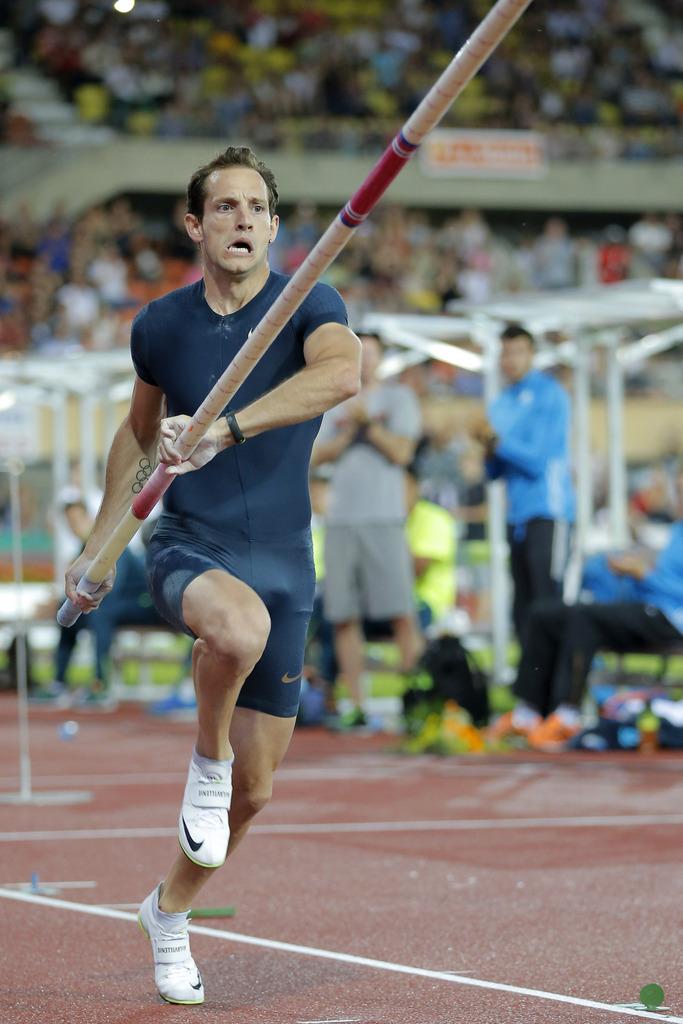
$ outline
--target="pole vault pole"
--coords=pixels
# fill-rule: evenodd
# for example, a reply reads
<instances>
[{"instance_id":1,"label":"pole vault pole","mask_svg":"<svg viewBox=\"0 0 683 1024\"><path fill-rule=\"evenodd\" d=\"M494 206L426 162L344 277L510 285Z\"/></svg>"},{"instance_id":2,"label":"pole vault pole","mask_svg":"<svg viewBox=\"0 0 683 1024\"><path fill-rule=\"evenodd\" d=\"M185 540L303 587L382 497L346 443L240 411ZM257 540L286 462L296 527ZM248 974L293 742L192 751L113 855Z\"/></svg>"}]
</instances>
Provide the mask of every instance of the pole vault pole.
<instances>
[{"instance_id":1,"label":"pole vault pole","mask_svg":"<svg viewBox=\"0 0 683 1024\"><path fill-rule=\"evenodd\" d=\"M499 0L454 58L389 145L373 169L317 243L209 393L175 443L176 449L186 461L214 421L219 417L238 389L319 279L374 207L394 179L419 147L425 136L437 125L454 101L529 5L532 0ZM173 481L163 465L159 464L108 541L98 553L79 583L79 591L93 593L107 575L138 529ZM79 608L67 599L57 614L61 625L71 625L80 615Z\"/></svg>"}]
</instances>

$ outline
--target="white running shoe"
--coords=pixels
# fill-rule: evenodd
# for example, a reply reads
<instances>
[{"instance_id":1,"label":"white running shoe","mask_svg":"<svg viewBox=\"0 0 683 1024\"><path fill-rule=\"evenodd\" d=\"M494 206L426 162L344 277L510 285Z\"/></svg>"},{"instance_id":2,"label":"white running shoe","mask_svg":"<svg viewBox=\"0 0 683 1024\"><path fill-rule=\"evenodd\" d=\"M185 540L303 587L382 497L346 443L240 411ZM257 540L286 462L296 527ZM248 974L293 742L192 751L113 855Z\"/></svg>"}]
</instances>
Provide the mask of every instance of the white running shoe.
<instances>
[{"instance_id":1,"label":"white running shoe","mask_svg":"<svg viewBox=\"0 0 683 1024\"><path fill-rule=\"evenodd\" d=\"M231 768L226 773L221 765L217 764L215 770L204 776L192 757L179 820L179 840L181 848L190 861L203 867L216 868L223 864L227 855L229 836L228 812L232 793Z\"/></svg>"},{"instance_id":2,"label":"white running shoe","mask_svg":"<svg viewBox=\"0 0 683 1024\"><path fill-rule=\"evenodd\" d=\"M158 913L159 886L143 901L138 914L139 926L149 939L152 946L155 971L155 982L160 996L167 1002L175 1004L199 1004L204 1002L204 990L200 973L191 955L186 917L176 930L167 931L158 922Z\"/></svg>"}]
</instances>

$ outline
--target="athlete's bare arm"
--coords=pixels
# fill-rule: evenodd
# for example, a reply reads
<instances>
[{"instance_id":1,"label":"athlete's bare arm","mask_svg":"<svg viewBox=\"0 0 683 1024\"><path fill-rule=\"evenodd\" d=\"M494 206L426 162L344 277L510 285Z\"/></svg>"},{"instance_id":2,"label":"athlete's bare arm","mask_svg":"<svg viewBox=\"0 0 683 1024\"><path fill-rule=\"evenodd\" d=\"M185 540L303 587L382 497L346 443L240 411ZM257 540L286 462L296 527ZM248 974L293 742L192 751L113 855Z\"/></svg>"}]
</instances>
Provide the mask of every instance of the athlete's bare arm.
<instances>
[{"instance_id":1,"label":"athlete's bare arm","mask_svg":"<svg viewBox=\"0 0 683 1024\"><path fill-rule=\"evenodd\" d=\"M360 343L352 331L343 325L331 323L321 326L310 335L304 344L305 367L293 376L236 413L240 429L247 439L268 430L288 426L314 418L357 393L360 386ZM183 463L173 448L173 444L188 420L189 416L177 416L162 421L159 461L175 464L173 471L178 475L203 466L218 452L235 444L223 416L210 428L191 460Z\"/></svg>"},{"instance_id":2,"label":"athlete's bare arm","mask_svg":"<svg viewBox=\"0 0 683 1024\"><path fill-rule=\"evenodd\" d=\"M360 386L360 343L351 330L340 324L330 323L321 326L308 337L304 345L305 368L237 413L240 428L247 438L267 430L303 422L319 415L357 393Z\"/></svg>"},{"instance_id":3,"label":"athlete's bare arm","mask_svg":"<svg viewBox=\"0 0 683 1024\"><path fill-rule=\"evenodd\" d=\"M113 440L107 462L104 497L82 554L67 570L65 584L67 597L84 611L90 611L99 604L113 584L113 572L93 596L76 595L76 587L82 575L131 504L136 492L134 488L150 474L155 465L158 436L166 401L161 391L136 377L129 410Z\"/></svg>"}]
</instances>

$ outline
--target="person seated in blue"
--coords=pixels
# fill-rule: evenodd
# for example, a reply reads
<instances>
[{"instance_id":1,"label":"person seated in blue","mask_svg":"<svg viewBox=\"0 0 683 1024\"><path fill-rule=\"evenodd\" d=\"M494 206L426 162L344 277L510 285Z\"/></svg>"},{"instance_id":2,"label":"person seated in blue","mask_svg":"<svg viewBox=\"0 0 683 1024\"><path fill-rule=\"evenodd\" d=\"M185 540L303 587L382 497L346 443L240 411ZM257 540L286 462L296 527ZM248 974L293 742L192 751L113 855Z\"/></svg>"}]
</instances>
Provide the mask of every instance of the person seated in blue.
<instances>
[{"instance_id":1,"label":"person seated in blue","mask_svg":"<svg viewBox=\"0 0 683 1024\"><path fill-rule=\"evenodd\" d=\"M671 527L668 543L653 563L644 553L625 553L609 556L601 572L599 563L592 563L591 575L583 581L593 587L593 600L569 606L559 601L540 601L532 606L529 627L514 686L518 702L514 710L501 717L490 729L491 738L496 739L515 734L525 736L531 747L543 750L559 750L581 730L580 709L593 657L601 648L621 653L644 648L666 648L683 642L683 471L678 478L678 517Z\"/></svg>"}]
</instances>

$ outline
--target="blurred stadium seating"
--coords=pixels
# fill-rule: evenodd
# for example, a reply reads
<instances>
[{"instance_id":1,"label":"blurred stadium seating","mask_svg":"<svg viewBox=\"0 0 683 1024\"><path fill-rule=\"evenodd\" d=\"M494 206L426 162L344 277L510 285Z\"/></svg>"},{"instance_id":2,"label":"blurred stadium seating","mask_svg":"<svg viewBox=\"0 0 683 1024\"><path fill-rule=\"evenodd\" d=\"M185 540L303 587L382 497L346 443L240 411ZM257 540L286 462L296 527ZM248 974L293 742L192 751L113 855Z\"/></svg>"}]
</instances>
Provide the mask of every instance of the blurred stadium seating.
<instances>
[{"instance_id":1,"label":"blurred stadium seating","mask_svg":"<svg viewBox=\"0 0 683 1024\"><path fill-rule=\"evenodd\" d=\"M212 0L140 0L128 17L92 0L35 0L13 6L2 39L5 103L4 138L61 141L69 133L81 140L80 125L99 126L134 134L167 138L237 134L250 137L257 147L372 152L406 115L479 21L489 4L470 0L455 5L439 0L326 0L217 4ZM548 135L555 158L592 155L638 159L683 153L680 117L683 106L683 32L680 0L641 3L636 0L560 0L532 5L521 23L502 44L450 117L450 124L512 129L541 129Z\"/></svg>"}]
</instances>

